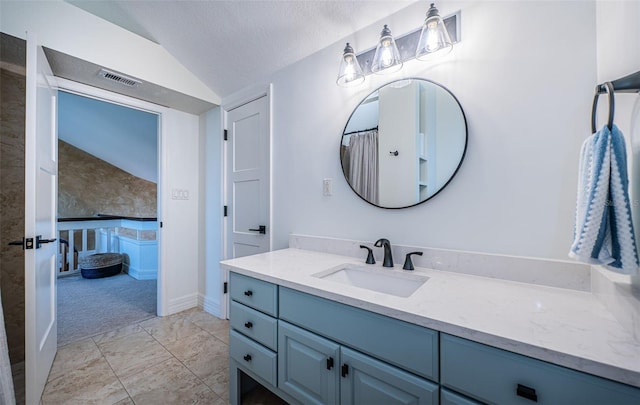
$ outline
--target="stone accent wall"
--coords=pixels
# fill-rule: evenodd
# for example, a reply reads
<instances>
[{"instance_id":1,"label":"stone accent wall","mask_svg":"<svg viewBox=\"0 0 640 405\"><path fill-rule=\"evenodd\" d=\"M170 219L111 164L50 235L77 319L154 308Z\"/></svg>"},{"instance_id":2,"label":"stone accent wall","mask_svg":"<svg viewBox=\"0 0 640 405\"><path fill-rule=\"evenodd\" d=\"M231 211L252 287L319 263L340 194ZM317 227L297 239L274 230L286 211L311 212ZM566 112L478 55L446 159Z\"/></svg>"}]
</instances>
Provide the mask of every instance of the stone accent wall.
<instances>
[{"instance_id":1,"label":"stone accent wall","mask_svg":"<svg viewBox=\"0 0 640 405\"><path fill-rule=\"evenodd\" d=\"M24 254L20 247L6 245L11 241L21 239L24 235L24 227L25 215L24 211L25 175L24 159L25 137L25 90L26 83L24 73L20 74L18 69L6 70L0 68L0 285L11 364L19 363L24 360L25 319Z\"/></svg>"},{"instance_id":2,"label":"stone accent wall","mask_svg":"<svg viewBox=\"0 0 640 405\"><path fill-rule=\"evenodd\" d=\"M59 167L58 190L58 214L60 218L91 216L98 214L105 214L138 217L157 217L157 185L153 183L132 175L63 141L59 141L58 160Z\"/></svg>"}]
</instances>

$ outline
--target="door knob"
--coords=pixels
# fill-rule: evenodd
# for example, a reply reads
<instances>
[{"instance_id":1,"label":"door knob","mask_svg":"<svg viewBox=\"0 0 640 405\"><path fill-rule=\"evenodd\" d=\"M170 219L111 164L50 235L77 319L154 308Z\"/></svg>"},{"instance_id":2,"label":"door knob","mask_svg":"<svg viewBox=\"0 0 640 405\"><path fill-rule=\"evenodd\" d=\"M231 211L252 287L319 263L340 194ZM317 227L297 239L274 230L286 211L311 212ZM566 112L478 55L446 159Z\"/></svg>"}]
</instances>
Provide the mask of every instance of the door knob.
<instances>
[{"instance_id":1,"label":"door knob","mask_svg":"<svg viewBox=\"0 0 640 405\"><path fill-rule=\"evenodd\" d=\"M17 246L21 246L23 250L29 249L33 249L34 245L33 240L33 238L23 238L22 240L14 241L8 243L8 245Z\"/></svg>"},{"instance_id":2,"label":"door knob","mask_svg":"<svg viewBox=\"0 0 640 405\"><path fill-rule=\"evenodd\" d=\"M259 225L258 229L249 229L249 231L255 231L260 233L261 234L266 234L266 226L264 225Z\"/></svg>"},{"instance_id":3,"label":"door knob","mask_svg":"<svg viewBox=\"0 0 640 405\"><path fill-rule=\"evenodd\" d=\"M54 242L58 239L54 238L50 239L42 239L42 237L41 235L37 235L36 238L36 249L39 249L41 246L41 244L50 243Z\"/></svg>"}]
</instances>

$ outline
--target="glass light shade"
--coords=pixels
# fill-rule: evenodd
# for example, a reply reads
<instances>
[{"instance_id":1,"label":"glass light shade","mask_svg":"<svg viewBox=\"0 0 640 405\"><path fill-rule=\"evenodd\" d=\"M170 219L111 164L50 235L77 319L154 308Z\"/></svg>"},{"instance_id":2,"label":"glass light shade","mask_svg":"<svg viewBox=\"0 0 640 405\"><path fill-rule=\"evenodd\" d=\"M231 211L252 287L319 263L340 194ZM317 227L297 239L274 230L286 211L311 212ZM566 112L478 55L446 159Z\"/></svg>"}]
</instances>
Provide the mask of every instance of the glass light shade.
<instances>
[{"instance_id":1,"label":"glass light shade","mask_svg":"<svg viewBox=\"0 0 640 405\"><path fill-rule=\"evenodd\" d=\"M416 59L422 60L431 59L437 52L437 56L444 55L451 51L453 45L443 20L439 15L436 7L432 3L429 9L423 26L421 32L416 51Z\"/></svg>"},{"instance_id":2,"label":"glass light shade","mask_svg":"<svg viewBox=\"0 0 640 405\"><path fill-rule=\"evenodd\" d=\"M340 66L337 81L338 86L347 87L361 84L365 79L364 75L352 47L347 43L345 47Z\"/></svg>"},{"instance_id":3,"label":"glass light shade","mask_svg":"<svg viewBox=\"0 0 640 405\"><path fill-rule=\"evenodd\" d=\"M391 34L391 32L387 25L384 25L379 42L376 49L371 68L371 72L379 74L383 74L395 72L401 69L403 64L395 41Z\"/></svg>"}]
</instances>

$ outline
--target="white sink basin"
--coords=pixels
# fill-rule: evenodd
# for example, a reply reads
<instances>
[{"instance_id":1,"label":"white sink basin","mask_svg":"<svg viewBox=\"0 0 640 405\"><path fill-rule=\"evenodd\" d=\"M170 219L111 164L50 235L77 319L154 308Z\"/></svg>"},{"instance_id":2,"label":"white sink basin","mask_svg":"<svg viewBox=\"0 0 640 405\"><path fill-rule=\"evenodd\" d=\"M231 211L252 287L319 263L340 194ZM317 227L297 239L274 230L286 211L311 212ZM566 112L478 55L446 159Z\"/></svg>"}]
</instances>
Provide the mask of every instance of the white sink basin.
<instances>
[{"instance_id":1,"label":"white sink basin","mask_svg":"<svg viewBox=\"0 0 640 405\"><path fill-rule=\"evenodd\" d=\"M365 289L401 297L408 297L426 282L429 278L425 276L414 274L408 272L402 273L377 267L348 264L312 275L315 277L330 281Z\"/></svg>"}]
</instances>

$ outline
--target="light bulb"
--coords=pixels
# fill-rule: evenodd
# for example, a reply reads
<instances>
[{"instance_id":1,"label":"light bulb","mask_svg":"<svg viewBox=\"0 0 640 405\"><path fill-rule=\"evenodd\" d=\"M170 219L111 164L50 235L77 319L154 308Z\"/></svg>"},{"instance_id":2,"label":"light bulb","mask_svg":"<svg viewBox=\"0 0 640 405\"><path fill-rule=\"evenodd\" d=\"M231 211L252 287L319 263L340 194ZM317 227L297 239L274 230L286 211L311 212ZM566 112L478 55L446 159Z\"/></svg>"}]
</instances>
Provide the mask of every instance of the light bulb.
<instances>
[{"instance_id":1,"label":"light bulb","mask_svg":"<svg viewBox=\"0 0 640 405\"><path fill-rule=\"evenodd\" d=\"M385 73L389 73L397 71L402 67L402 63L396 43L391 34L391 32L387 25L384 25L378 45L372 62L371 71L378 74Z\"/></svg>"},{"instance_id":2,"label":"light bulb","mask_svg":"<svg viewBox=\"0 0 640 405\"><path fill-rule=\"evenodd\" d=\"M343 55L340 66L338 78L336 82L340 86L346 87L358 85L364 81L364 76L360 66L355 55L352 47L347 43L344 49Z\"/></svg>"},{"instance_id":3,"label":"light bulb","mask_svg":"<svg viewBox=\"0 0 640 405\"><path fill-rule=\"evenodd\" d=\"M437 8L432 3L427 13L427 16L423 25L416 51L416 58L420 60L428 59L437 52L438 55L443 55L449 52L452 48L452 43L443 21L441 17L439 16Z\"/></svg>"}]
</instances>

